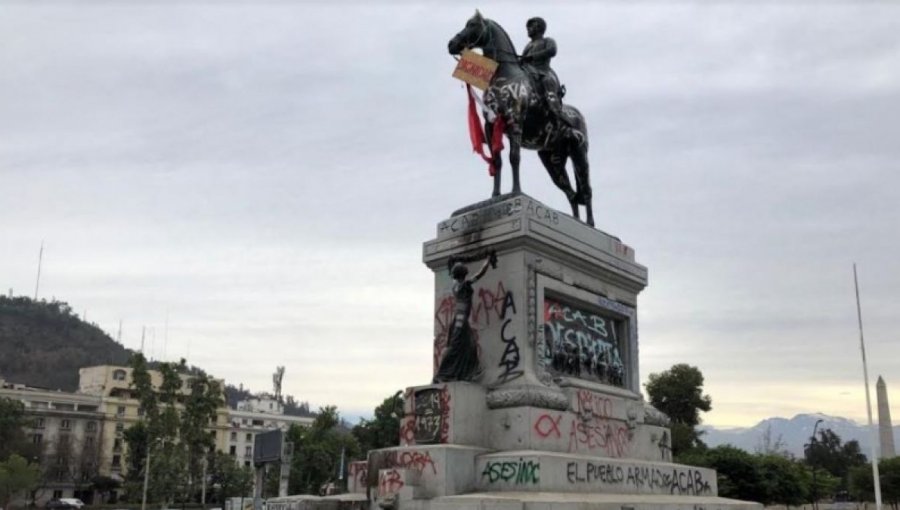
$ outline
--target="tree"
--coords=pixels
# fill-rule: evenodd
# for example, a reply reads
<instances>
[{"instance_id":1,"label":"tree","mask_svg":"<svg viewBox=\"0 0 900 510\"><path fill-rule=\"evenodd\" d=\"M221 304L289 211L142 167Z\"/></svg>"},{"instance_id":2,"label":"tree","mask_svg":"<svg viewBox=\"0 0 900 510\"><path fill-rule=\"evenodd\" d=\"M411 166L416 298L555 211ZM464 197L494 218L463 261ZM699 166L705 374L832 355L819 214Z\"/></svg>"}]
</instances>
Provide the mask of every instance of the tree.
<instances>
[{"instance_id":1,"label":"tree","mask_svg":"<svg viewBox=\"0 0 900 510\"><path fill-rule=\"evenodd\" d=\"M719 496L723 497L753 501L760 501L765 499L765 491L762 478L758 464L753 456L745 451L729 445L724 445L710 449L701 455L703 465L716 469L718 477L718 486Z\"/></svg>"},{"instance_id":2,"label":"tree","mask_svg":"<svg viewBox=\"0 0 900 510\"><path fill-rule=\"evenodd\" d=\"M253 468L238 465L232 456L221 452L215 452L211 457L209 469L210 479L214 489L214 496L223 505L226 498L231 497L251 496L254 480Z\"/></svg>"},{"instance_id":3,"label":"tree","mask_svg":"<svg viewBox=\"0 0 900 510\"><path fill-rule=\"evenodd\" d=\"M312 425L308 428L292 425L287 434L287 440L292 441L294 445L294 453L289 482L289 493L294 494L317 494L319 489L324 483L337 478L342 451L346 460L359 456L360 447L355 437L340 427L340 418L335 407L329 406L320 409Z\"/></svg>"},{"instance_id":4,"label":"tree","mask_svg":"<svg viewBox=\"0 0 900 510\"><path fill-rule=\"evenodd\" d=\"M17 494L29 491L36 486L40 477L40 470L37 466L30 464L22 457L16 454L11 454L4 462L0 462L0 508L8 508L13 497Z\"/></svg>"},{"instance_id":5,"label":"tree","mask_svg":"<svg viewBox=\"0 0 900 510\"><path fill-rule=\"evenodd\" d=\"M765 505L782 504L787 506L800 505L808 501L807 496L809 489L808 476L800 464L779 454L758 454L756 457L762 490L763 498L759 501Z\"/></svg>"},{"instance_id":6,"label":"tree","mask_svg":"<svg viewBox=\"0 0 900 510\"><path fill-rule=\"evenodd\" d=\"M167 505L179 498L183 500L194 499L202 484L194 482L201 478L204 458L214 447L214 439L206 429L216 416L217 409L223 404L223 393L219 383L206 374L196 372L189 380L190 394L184 395L181 374L188 371L184 358L178 363L160 363L157 368L163 378L157 388L153 386L147 361L139 352L132 357L132 384L144 414L144 419L125 431L125 438L128 445L128 465L126 488L130 494L137 494L142 485L147 456L151 457L147 498Z\"/></svg>"},{"instance_id":7,"label":"tree","mask_svg":"<svg viewBox=\"0 0 900 510\"><path fill-rule=\"evenodd\" d=\"M839 480L838 490L849 490L849 471L854 467L866 464L867 460L865 455L860 450L859 444L855 439L843 444L841 438L832 430L827 428L819 431L819 438L811 438L810 444L805 445L804 455L806 463L812 468L821 468ZM817 492L820 497L830 493Z\"/></svg>"},{"instance_id":8,"label":"tree","mask_svg":"<svg viewBox=\"0 0 900 510\"><path fill-rule=\"evenodd\" d=\"M400 422L403 412L403 399L400 390L393 395L387 398L374 410L374 416L372 420L361 419L359 424L353 427L352 433L359 443L363 457L370 450L395 446L399 445Z\"/></svg>"},{"instance_id":9,"label":"tree","mask_svg":"<svg viewBox=\"0 0 900 510\"><path fill-rule=\"evenodd\" d=\"M879 475L881 487L882 499L894 508L900 507L900 456L887 459L879 460ZM851 469L849 475L850 496L859 501L874 501L874 493L873 474L871 462Z\"/></svg>"},{"instance_id":10,"label":"tree","mask_svg":"<svg viewBox=\"0 0 900 510\"><path fill-rule=\"evenodd\" d=\"M26 452L29 444L26 438L23 428L26 424L24 405L19 401L3 397L0 397L0 461L7 459L11 454L16 453L30 457L34 453L30 451Z\"/></svg>"},{"instance_id":11,"label":"tree","mask_svg":"<svg viewBox=\"0 0 900 510\"><path fill-rule=\"evenodd\" d=\"M700 412L707 412L711 410L712 398L708 395L703 395L704 377L698 368L685 364L677 364L664 372L650 374L646 388L651 404L672 419L672 450L674 457L692 449L705 446L700 439L700 434L695 428L701 423Z\"/></svg>"}]
</instances>

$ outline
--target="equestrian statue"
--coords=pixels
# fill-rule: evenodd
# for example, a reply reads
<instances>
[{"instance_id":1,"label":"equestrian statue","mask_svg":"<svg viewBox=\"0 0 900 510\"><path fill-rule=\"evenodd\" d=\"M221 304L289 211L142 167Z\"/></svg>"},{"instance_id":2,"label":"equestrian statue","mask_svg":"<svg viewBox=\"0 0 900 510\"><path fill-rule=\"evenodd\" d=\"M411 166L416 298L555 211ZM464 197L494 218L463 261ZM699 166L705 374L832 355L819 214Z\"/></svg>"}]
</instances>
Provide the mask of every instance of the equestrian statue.
<instances>
[{"instance_id":1,"label":"equestrian statue","mask_svg":"<svg viewBox=\"0 0 900 510\"><path fill-rule=\"evenodd\" d=\"M497 115L503 119L504 132L510 145L509 161L512 168L513 194L521 193L519 178L520 151L522 147L536 151L555 185L565 193L575 218L579 220L579 204L585 207L586 224L593 226L592 197L589 179L588 138L584 117L575 107L561 103L565 91L549 64L557 51L556 42L545 36L546 22L540 18L531 18L526 25L530 40L522 55L518 55L509 36L499 24L476 12L463 29L450 40L447 48L452 56L473 48L480 48L484 56L499 64L483 96L483 101L490 114L485 116L485 139L492 140ZM491 147L492 165L495 169L492 196L500 196L500 170L502 163L500 152ZM572 188L565 166L568 159L572 159L577 190Z\"/></svg>"}]
</instances>

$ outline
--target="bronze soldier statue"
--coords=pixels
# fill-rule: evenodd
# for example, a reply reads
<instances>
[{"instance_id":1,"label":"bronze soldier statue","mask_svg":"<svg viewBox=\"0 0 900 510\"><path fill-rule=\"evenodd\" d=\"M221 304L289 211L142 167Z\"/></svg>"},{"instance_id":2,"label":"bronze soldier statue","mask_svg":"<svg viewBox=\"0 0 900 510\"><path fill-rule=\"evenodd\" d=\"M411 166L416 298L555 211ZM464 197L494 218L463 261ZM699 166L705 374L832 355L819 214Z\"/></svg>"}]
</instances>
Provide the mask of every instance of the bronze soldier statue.
<instances>
[{"instance_id":1,"label":"bronze soldier statue","mask_svg":"<svg viewBox=\"0 0 900 510\"><path fill-rule=\"evenodd\" d=\"M560 85L556 72L550 67L550 60L557 55L557 47L555 42L552 38L544 37L547 24L541 17L533 17L527 21L526 26L528 35L531 40L524 49L520 60L532 75L536 76L538 81L543 89L543 95L548 108L554 117L560 121L560 127L573 127L572 121L562 114L562 96L564 92Z\"/></svg>"}]
</instances>

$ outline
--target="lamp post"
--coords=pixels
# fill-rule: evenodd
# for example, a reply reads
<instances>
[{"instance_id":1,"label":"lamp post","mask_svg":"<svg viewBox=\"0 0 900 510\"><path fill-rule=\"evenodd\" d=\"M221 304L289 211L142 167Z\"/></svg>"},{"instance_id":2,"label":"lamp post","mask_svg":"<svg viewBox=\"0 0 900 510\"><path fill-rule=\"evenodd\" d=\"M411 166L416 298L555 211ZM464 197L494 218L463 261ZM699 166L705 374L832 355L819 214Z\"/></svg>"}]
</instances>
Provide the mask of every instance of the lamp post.
<instances>
[{"instance_id":1,"label":"lamp post","mask_svg":"<svg viewBox=\"0 0 900 510\"><path fill-rule=\"evenodd\" d=\"M141 510L146 510L147 493L149 481L150 463L152 446L162 441L162 438L158 438L154 441L148 441L147 446L147 452L144 469L144 478L142 494Z\"/></svg>"},{"instance_id":2,"label":"lamp post","mask_svg":"<svg viewBox=\"0 0 900 510\"><path fill-rule=\"evenodd\" d=\"M810 455L810 463L812 467L812 477L813 481L812 486L812 492L813 506L814 510L818 510L817 501L817 482L816 467L814 463L812 462L814 458L814 451L813 449L816 443L816 431L819 424L823 422L823 419L819 419L815 422L812 435L810 439L809 447Z\"/></svg>"}]
</instances>

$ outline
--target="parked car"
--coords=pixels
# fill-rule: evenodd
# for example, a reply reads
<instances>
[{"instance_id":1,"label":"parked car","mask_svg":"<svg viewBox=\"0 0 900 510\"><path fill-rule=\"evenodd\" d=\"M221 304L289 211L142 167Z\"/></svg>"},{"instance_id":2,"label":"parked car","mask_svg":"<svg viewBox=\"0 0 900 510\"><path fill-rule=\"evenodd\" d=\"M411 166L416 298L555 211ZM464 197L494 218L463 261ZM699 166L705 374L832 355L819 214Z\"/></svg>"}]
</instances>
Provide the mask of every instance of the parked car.
<instances>
[{"instance_id":1,"label":"parked car","mask_svg":"<svg viewBox=\"0 0 900 510\"><path fill-rule=\"evenodd\" d=\"M49 510L81 510L84 504L79 498L62 498L50 500L45 507Z\"/></svg>"}]
</instances>

